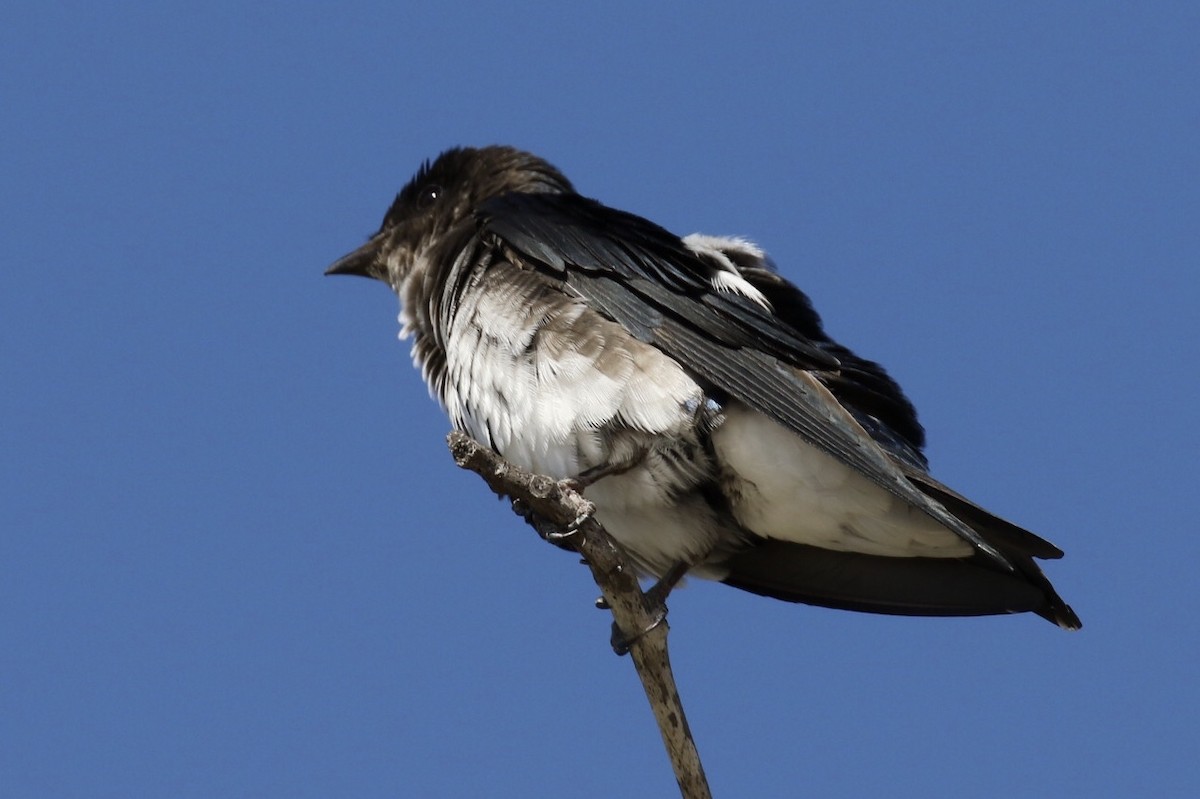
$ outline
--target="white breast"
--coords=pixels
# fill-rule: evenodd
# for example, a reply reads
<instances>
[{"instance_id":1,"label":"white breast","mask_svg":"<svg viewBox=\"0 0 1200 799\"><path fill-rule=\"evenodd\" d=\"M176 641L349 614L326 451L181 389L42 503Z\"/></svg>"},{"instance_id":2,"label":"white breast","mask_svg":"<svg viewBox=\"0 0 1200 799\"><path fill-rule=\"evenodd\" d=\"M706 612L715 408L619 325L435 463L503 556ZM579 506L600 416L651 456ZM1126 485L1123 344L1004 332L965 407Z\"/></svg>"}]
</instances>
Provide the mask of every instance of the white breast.
<instances>
[{"instance_id":1,"label":"white breast","mask_svg":"<svg viewBox=\"0 0 1200 799\"><path fill-rule=\"evenodd\" d=\"M520 466L558 477L573 476L586 469L609 463L614 454L598 431L626 428L651 436L679 436L693 423L694 415L687 410L703 400L700 388L676 363L657 350L632 338L623 328L591 310L581 302L549 289L537 277L508 273L492 278L465 297L446 338L447 384L443 400L452 421Z\"/></svg>"},{"instance_id":2,"label":"white breast","mask_svg":"<svg viewBox=\"0 0 1200 799\"><path fill-rule=\"evenodd\" d=\"M628 550L641 570L658 576L680 561L693 562L710 552L720 536L726 533L712 508L697 495L696 486L711 479L711 464L691 461L691 457L706 458L696 441L697 420L715 413L698 385L671 359L635 338L579 301L552 290L533 274L505 272L502 279L491 278L464 297L444 339L446 370L440 398L455 426L492 447L509 461L524 468L555 477L570 477L592 468L614 464L632 467L594 482L584 493L597 504L597 519Z\"/></svg>"}]
</instances>

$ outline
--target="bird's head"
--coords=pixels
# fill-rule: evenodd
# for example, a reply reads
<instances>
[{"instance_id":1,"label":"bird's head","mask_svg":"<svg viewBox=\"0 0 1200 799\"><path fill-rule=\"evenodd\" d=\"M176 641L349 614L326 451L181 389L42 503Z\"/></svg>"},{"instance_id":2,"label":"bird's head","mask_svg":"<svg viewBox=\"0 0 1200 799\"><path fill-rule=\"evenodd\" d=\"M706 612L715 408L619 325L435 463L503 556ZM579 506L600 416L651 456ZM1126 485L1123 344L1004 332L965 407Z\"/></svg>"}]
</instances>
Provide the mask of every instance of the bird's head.
<instances>
[{"instance_id":1,"label":"bird's head","mask_svg":"<svg viewBox=\"0 0 1200 799\"><path fill-rule=\"evenodd\" d=\"M565 193L574 191L568 179L549 163L531 154L506 146L489 146L481 148L456 148L445 151L433 162L426 162L398 194L385 215L379 230L362 246L338 260L326 270L326 274L348 274L378 279L397 288L419 263L425 253L448 234L474 223L474 213L481 203L508 193Z\"/></svg>"}]
</instances>

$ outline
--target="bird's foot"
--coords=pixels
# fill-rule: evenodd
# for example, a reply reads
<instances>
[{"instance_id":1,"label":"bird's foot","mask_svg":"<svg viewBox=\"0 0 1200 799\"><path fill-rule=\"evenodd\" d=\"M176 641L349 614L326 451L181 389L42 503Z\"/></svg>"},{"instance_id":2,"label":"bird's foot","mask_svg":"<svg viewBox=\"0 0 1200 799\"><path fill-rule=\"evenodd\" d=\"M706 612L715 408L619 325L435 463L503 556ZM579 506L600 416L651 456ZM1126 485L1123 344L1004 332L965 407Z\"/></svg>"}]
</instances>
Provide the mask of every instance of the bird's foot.
<instances>
[{"instance_id":1,"label":"bird's foot","mask_svg":"<svg viewBox=\"0 0 1200 799\"><path fill-rule=\"evenodd\" d=\"M665 622L667 614L666 600L671 591L675 588L689 569L689 564L681 561L674 565L648 589L643 593L652 613L652 621L635 635L626 635L614 621L610 641L615 653L619 656L626 655L639 639ZM601 596L596 601L597 608L610 609L610 604Z\"/></svg>"},{"instance_id":2,"label":"bird's foot","mask_svg":"<svg viewBox=\"0 0 1200 799\"><path fill-rule=\"evenodd\" d=\"M522 499L512 499L512 510L535 529L544 540L561 548L574 551L574 547L570 543L570 539L577 533L579 526L585 522L592 514L588 513L583 513L564 528L550 522L538 515Z\"/></svg>"},{"instance_id":3,"label":"bird's foot","mask_svg":"<svg viewBox=\"0 0 1200 799\"><path fill-rule=\"evenodd\" d=\"M613 622L610 643L615 653L620 657L628 654L636 642L666 621L667 613L665 606L660 606L656 611L651 623L632 636L626 635L619 627L616 622Z\"/></svg>"}]
</instances>

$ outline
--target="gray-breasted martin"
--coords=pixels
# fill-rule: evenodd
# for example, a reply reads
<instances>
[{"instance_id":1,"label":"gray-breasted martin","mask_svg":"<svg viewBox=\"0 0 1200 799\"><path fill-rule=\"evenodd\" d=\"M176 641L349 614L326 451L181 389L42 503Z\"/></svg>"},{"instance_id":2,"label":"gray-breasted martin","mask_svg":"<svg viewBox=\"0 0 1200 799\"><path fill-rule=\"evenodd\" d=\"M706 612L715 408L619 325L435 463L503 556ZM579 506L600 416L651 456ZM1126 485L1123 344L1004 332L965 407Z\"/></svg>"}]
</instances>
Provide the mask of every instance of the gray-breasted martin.
<instances>
[{"instance_id":1,"label":"gray-breasted martin","mask_svg":"<svg viewBox=\"0 0 1200 799\"><path fill-rule=\"evenodd\" d=\"M1033 559L1062 557L1055 545L984 510L929 475L916 411L886 370L829 339L807 296L777 273L764 251L745 239L694 234L681 238L651 222L579 195L562 173L541 158L505 146L451 149L421 169L394 199L377 234L326 272L359 275L385 281L400 297L402 336L412 339L413 359L455 426L523 468L558 478L578 478L600 521L647 576L689 573L770 597L836 608L907 615L980 615L1031 611L1069 630L1081 626L1077 616L1055 591Z\"/></svg>"}]
</instances>

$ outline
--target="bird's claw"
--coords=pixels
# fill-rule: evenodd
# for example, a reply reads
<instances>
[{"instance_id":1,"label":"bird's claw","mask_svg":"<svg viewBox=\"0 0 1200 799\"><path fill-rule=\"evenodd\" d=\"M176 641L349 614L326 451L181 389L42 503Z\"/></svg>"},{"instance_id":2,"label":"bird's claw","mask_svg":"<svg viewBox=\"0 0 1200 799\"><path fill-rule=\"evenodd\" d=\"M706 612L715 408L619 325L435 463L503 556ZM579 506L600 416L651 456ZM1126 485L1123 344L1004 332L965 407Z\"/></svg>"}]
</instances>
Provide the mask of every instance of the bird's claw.
<instances>
[{"instance_id":1,"label":"bird's claw","mask_svg":"<svg viewBox=\"0 0 1200 799\"><path fill-rule=\"evenodd\" d=\"M546 535L547 540L560 545L578 533L580 526L592 517L592 511L587 511L580 514L563 529L550 531Z\"/></svg>"},{"instance_id":2,"label":"bird's claw","mask_svg":"<svg viewBox=\"0 0 1200 799\"><path fill-rule=\"evenodd\" d=\"M610 643L615 653L619 656L623 656L629 653L635 643L646 635L664 623L667 615L665 608L660 607L651 623L632 636L626 635L620 628L616 622L613 623Z\"/></svg>"}]
</instances>

